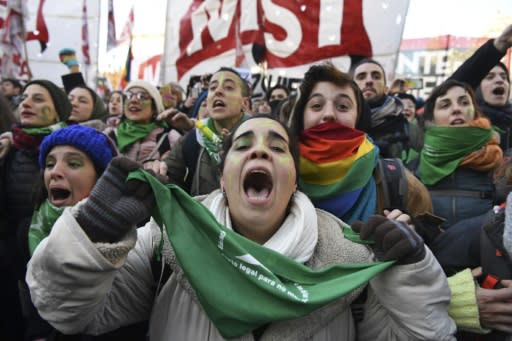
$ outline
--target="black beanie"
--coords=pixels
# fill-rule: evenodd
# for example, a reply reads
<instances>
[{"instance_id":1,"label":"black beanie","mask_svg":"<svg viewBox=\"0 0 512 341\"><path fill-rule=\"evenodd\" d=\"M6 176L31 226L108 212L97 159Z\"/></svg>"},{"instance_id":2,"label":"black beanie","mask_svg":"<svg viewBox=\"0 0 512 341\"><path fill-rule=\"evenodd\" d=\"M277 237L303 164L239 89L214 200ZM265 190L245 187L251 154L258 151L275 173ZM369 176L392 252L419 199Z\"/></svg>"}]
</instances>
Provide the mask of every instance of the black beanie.
<instances>
[{"instance_id":1,"label":"black beanie","mask_svg":"<svg viewBox=\"0 0 512 341\"><path fill-rule=\"evenodd\" d=\"M71 112L72 108L71 104L65 92L52 82L48 80L40 79L38 80L33 80L27 83L23 89L23 93L27 87L33 84L39 85L45 88L49 92L54 104L54 106L59 117L60 121L67 121Z\"/></svg>"}]
</instances>

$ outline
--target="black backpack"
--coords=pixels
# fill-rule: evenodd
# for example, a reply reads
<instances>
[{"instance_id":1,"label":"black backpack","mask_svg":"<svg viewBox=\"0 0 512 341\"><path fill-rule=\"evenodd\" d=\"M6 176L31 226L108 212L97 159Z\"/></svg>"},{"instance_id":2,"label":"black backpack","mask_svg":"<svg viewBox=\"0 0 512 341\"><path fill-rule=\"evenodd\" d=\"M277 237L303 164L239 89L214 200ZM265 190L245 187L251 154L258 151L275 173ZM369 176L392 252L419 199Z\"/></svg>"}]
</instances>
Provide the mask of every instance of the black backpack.
<instances>
[{"instance_id":1,"label":"black backpack","mask_svg":"<svg viewBox=\"0 0 512 341\"><path fill-rule=\"evenodd\" d=\"M404 212L406 212L407 204L407 198L408 184L405 172L405 167L400 159L396 158L379 158L378 163L378 168L383 186L382 185L384 199L384 203L383 207L386 209L399 209Z\"/></svg>"}]
</instances>

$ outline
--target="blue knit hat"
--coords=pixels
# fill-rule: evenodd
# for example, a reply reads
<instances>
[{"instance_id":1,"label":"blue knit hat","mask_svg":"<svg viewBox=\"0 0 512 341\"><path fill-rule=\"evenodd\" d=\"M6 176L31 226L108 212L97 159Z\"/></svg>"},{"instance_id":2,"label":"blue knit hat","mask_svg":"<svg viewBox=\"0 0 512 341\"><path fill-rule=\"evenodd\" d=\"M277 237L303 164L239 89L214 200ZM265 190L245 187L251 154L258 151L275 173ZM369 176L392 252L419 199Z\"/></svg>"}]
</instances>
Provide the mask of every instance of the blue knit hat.
<instances>
[{"instance_id":1,"label":"blue knit hat","mask_svg":"<svg viewBox=\"0 0 512 341\"><path fill-rule=\"evenodd\" d=\"M58 130L45 137L40 145L39 162L41 169L44 168L47 155L53 147L61 145L68 145L79 149L90 157L94 164L99 176L104 171L111 160L117 154L115 150L106 135L90 127L79 125L73 125Z\"/></svg>"}]
</instances>

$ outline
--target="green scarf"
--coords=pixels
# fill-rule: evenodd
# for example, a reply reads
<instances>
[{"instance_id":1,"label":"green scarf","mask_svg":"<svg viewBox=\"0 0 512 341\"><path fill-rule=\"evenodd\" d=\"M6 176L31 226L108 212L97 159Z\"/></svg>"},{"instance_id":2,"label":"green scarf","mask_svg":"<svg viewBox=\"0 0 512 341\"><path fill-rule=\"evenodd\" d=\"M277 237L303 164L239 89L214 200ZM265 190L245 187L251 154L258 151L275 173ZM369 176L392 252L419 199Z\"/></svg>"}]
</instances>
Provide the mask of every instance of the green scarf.
<instances>
[{"instance_id":1,"label":"green scarf","mask_svg":"<svg viewBox=\"0 0 512 341\"><path fill-rule=\"evenodd\" d=\"M139 140L143 139L151 133L159 124L156 122L152 122L147 124L137 123L132 121L128 119L123 119L120 123L117 128L117 144L121 152L126 152L126 148L134 143Z\"/></svg>"},{"instance_id":2,"label":"green scarf","mask_svg":"<svg viewBox=\"0 0 512 341\"><path fill-rule=\"evenodd\" d=\"M155 195L157 206L153 212L153 217L159 226L164 226L175 252L179 263L196 293L202 307L223 336L229 338L238 337L270 322L297 318L308 314L317 309L367 283L370 279L391 266L392 262L357 264L340 264L318 270L313 270L287 257L253 242L231 230L219 224L210 211L175 185L165 186L142 169L129 174L129 179L135 178L149 183Z\"/></svg>"},{"instance_id":3,"label":"green scarf","mask_svg":"<svg viewBox=\"0 0 512 341\"><path fill-rule=\"evenodd\" d=\"M31 136L38 136L42 135L45 136L59 129L66 127L68 125L64 122L59 122L52 125L43 127L27 128L22 128L23 132Z\"/></svg>"},{"instance_id":4,"label":"green scarf","mask_svg":"<svg viewBox=\"0 0 512 341\"><path fill-rule=\"evenodd\" d=\"M53 205L46 199L41 205L38 210L35 210L32 216L31 224L29 228L28 237L29 248L30 256L32 256L36 248L42 240L48 236L55 222L60 216L63 212L65 207L57 207Z\"/></svg>"},{"instance_id":5,"label":"green scarf","mask_svg":"<svg viewBox=\"0 0 512 341\"><path fill-rule=\"evenodd\" d=\"M435 184L447 176L453 173L463 159L470 154L478 150L487 144L491 138L493 133L491 129L471 126L428 126L425 132L424 139L424 146L420 154L419 175L422 182L427 185L431 185Z\"/></svg>"}]
</instances>

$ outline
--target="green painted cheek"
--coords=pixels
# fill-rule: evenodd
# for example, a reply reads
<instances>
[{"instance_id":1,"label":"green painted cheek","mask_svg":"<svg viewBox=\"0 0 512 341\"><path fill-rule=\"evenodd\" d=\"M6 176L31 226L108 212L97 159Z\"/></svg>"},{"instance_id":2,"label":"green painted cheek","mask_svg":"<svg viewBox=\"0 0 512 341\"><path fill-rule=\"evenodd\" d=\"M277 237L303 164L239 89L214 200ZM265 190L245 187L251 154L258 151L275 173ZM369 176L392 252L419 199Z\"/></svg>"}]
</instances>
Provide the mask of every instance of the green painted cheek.
<instances>
[{"instance_id":1,"label":"green painted cheek","mask_svg":"<svg viewBox=\"0 0 512 341\"><path fill-rule=\"evenodd\" d=\"M43 123L48 124L55 122L56 118L55 112L49 107L48 106L44 106L41 111L42 115L41 117L43 122Z\"/></svg>"}]
</instances>

